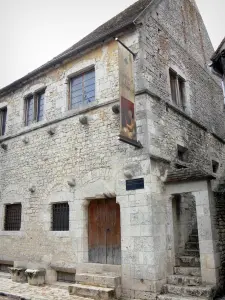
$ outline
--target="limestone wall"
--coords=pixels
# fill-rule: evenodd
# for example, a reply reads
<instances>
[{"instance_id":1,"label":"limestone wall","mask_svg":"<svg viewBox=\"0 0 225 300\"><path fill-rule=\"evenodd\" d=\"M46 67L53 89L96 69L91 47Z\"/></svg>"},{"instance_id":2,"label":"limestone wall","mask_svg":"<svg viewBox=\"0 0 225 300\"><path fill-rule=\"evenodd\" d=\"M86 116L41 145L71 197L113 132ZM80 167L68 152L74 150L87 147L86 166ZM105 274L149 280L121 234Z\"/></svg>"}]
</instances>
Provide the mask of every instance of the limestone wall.
<instances>
[{"instance_id":1,"label":"limestone wall","mask_svg":"<svg viewBox=\"0 0 225 300\"><path fill-rule=\"evenodd\" d=\"M143 25L140 29L140 40L142 52L142 64L141 73L143 78L142 83L143 88L147 88L165 101L171 102L171 96L169 76L169 67L174 70L185 79L186 99L186 104L185 113L191 116L207 127L210 132L214 132L223 137L224 135L224 120L223 97L220 80L216 76L212 75L208 66L211 57L214 51L203 23L201 17L195 7L187 0L177 1L169 0L167 1L162 1L152 14L146 13Z\"/></svg>"}]
</instances>

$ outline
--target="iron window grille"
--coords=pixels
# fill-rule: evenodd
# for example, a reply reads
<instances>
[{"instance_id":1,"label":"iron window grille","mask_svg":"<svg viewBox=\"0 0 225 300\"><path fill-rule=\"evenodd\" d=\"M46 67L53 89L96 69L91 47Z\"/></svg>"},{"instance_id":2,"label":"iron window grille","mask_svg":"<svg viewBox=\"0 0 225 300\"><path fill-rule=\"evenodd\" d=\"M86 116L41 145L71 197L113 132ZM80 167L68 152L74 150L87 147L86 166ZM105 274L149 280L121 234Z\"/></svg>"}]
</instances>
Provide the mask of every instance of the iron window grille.
<instances>
[{"instance_id":1,"label":"iron window grille","mask_svg":"<svg viewBox=\"0 0 225 300\"><path fill-rule=\"evenodd\" d=\"M69 231L69 207L68 203L58 203L52 205L52 230L55 231Z\"/></svg>"},{"instance_id":2,"label":"iron window grille","mask_svg":"<svg viewBox=\"0 0 225 300\"><path fill-rule=\"evenodd\" d=\"M81 107L86 106L94 101L95 101L95 70L91 70L80 75L72 78L70 80L70 108L73 109Z\"/></svg>"},{"instance_id":3,"label":"iron window grille","mask_svg":"<svg viewBox=\"0 0 225 300\"><path fill-rule=\"evenodd\" d=\"M169 71L170 79L170 84L172 101L174 105L178 106L182 109L185 110L185 80L174 71L170 69Z\"/></svg>"},{"instance_id":4,"label":"iron window grille","mask_svg":"<svg viewBox=\"0 0 225 300\"><path fill-rule=\"evenodd\" d=\"M6 127L7 113L7 107L5 107L1 109L0 112L0 136L6 135L5 134Z\"/></svg>"},{"instance_id":5,"label":"iron window grille","mask_svg":"<svg viewBox=\"0 0 225 300\"><path fill-rule=\"evenodd\" d=\"M5 219L4 230L9 231L19 231L21 227L21 214L22 208L21 204L11 204L5 206Z\"/></svg>"},{"instance_id":6,"label":"iron window grille","mask_svg":"<svg viewBox=\"0 0 225 300\"><path fill-rule=\"evenodd\" d=\"M38 122L43 120L44 114L44 105L45 91L41 91L41 92L36 93L25 98L25 125L28 126L35 122Z\"/></svg>"}]
</instances>

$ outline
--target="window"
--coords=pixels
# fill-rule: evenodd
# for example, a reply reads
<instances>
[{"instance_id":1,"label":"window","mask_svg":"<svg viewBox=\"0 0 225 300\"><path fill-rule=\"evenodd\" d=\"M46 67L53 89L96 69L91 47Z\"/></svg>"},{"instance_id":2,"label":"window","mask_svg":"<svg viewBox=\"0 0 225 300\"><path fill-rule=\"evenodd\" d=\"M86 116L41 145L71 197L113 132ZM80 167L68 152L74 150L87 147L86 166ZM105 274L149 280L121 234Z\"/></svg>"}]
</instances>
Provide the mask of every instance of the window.
<instances>
[{"instance_id":1,"label":"window","mask_svg":"<svg viewBox=\"0 0 225 300\"><path fill-rule=\"evenodd\" d=\"M33 95L28 96L25 100L25 122L26 126L28 126L32 124L34 122L38 122L43 120L44 114L44 97L45 93L43 90L42 92L36 93Z\"/></svg>"},{"instance_id":2,"label":"window","mask_svg":"<svg viewBox=\"0 0 225 300\"><path fill-rule=\"evenodd\" d=\"M13 204L11 205L6 205L5 208L5 219L4 230L9 231L19 231L21 227L21 212L22 208L21 204Z\"/></svg>"},{"instance_id":3,"label":"window","mask_svg":"<svg viewBox=\"0 0 225 300\"><path fill-rule=\"evenodd\" d=\"M44 112L44 92L37 94L37 122L41 121L43 120Z\"/></svg>"},{"instance_id":4,"label":"window","mask_svg":"<svg viewBox=\"0 0 225 300\"><path fill-rule=\"evenodd\" d=\"M177 145L177 158L181 161L183 162L187 162L188 158L188 149L180 145Z\"/></svg>"},{"instance_id":5,"label":"window","mask_svg":"<svg viewBox=\"0 0 225 300\"><path fill-rule=\"evenodd\" d=\"M213 173L217 173L219 168L219 163L217 161L213 160L212 161L212 167Z\"/></svg>"},{"instance_id":6,"label":"window","mask_svg":"<svg viewBox=\"0 0 225 300\"><path fill-rule=\"evenodd\" d=\"M93 70L80 75L70 79L70 108L73 109L88 105L90 103L94 101L95 101L95 71Z\"/></svg>"},{"instance_id":7,"label":"window","mask_svg":"<svg viewBox=\"0 0 225 300\"><path fill-rule=\"evenodd\" d=\"M6 135L5 134L6 127L7 113L7 108L5 107L4 109L3 107L0 111L0 136Z\"/></svg>"},{"instance_id":8,"label":"window","mask_svg":"<svg viewBox=\"0 0 225 300\"><path fill-rule=\"evenodd\" d=\"M170 77L170 81L171 93L172 101L175 105L181 107L184 111L185 107L185 80L174 71L170 69L169 73Z\"/></svg>"},{"instance_id":9,"label":"window","mask_svg":"<svg viewBox=\"0 0 225 300\"><path fill-rule=\"evenodd\" d=\"M52 230L55 231L68 231L69 229L69 207L68 203L58 203L52 205Z\"/></svg>"}]
</instances>

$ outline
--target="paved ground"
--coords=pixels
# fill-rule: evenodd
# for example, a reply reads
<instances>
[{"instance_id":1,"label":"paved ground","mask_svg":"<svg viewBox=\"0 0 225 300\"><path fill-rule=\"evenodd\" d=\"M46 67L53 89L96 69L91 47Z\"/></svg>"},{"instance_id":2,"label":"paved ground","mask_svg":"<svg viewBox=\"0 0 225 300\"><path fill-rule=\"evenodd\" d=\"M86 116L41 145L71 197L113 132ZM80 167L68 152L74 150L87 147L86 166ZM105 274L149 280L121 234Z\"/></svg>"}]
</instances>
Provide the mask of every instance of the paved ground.
<instances>
[{"instance_id":1,"label":"paved ground","mask_svg":"<svg viewBox=\"0 0 225 300\"><path fill-rule=\"evenodd\" d=\"M2 293L6 293L22 297L26 299L33 300L86 300L89 298L83 298L69 295L67 290L50 286L43 286L41 287L31 286L26 283L23 284L19 283L12 282L12 280L10 279L0 278L0 294ZM8 300L12 298L9 298L0 296L0 300Z\"/></svg>"},{"instance_id":2,"label":"paved ground","mask_svg":"<svg viewBox=\"0 0 225 300\"><path fill-rule=\"evenodd\" d=\"M69 296L67 289L60 288L51 286L43 286L41 287L31 286L26 283L23 284L19 283L12 282L12 280L10 279L0 278L0 294L3 293L10 294L16 296L24 298L22 299L31 300L92 300L92 299L73 296ZM6 297L0 296L0 298L0 300L18 300L16 298ZM225 300L225 297L222 298L217 300Z\"/></svg>"}]
</instances>

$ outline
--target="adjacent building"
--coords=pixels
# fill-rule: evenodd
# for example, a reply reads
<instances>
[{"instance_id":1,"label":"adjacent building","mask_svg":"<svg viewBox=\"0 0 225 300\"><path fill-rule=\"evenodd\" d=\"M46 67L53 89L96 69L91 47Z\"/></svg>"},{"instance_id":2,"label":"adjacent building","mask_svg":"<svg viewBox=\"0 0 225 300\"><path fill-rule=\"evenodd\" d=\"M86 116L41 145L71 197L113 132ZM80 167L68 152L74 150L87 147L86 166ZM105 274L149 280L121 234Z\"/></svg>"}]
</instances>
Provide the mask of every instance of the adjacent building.
<instances>
[{"instance_id":1,"label":"adjacent building","mask_svg":"<svg viewBox=\"0 0 225 300\"><path fill-rule=\"evenodd\" d=\"M211 72L209 65L214 50L199 12L194 0L140 0L95 30L70 48L39 68L0 90L0 257L0 269L4 270L9 266L46 270L45 282L50 283L57 281L77 281L68 291L73 294L97 297L101 295L138 299L154 299L163 292L158 299L173 299L177 294L181 300L184 295L210 297L214 291L212 287L223 288L223 275L224 270L223 219L218 213L224 211L223 192L225 119L223 95L219 78ZM132 88L132 76L121 81L121 63L125 65L135 80ZM119 60L119 47L128 53L132 59ZM129 138L121 140L121 126ZM127 88L125 96L121 97L121 85ZM129 104L124 98L132 97L135 92L135 98ZM126 107L127 114L120 113ZM96 285L99 289L96 295Z\"/></svg>"}]
</instances>

